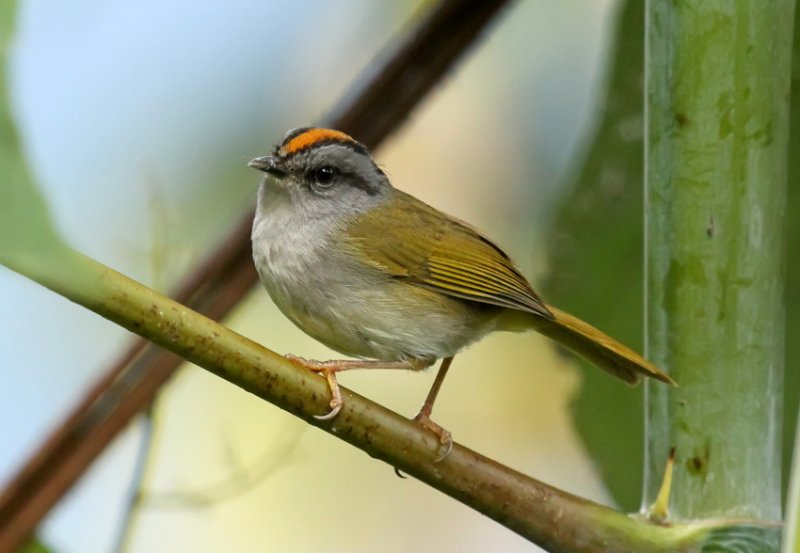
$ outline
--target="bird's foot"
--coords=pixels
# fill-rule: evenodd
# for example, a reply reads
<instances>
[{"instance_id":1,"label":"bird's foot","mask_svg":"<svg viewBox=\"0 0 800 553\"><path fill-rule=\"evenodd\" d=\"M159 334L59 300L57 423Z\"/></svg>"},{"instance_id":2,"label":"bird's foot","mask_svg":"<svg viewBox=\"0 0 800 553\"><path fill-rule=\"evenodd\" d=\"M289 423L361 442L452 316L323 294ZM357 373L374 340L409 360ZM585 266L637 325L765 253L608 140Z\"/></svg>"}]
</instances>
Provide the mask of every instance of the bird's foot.
<instances>
[{"instance_id":1,"label":"bird's foot","mask_svg":"<svg viewBox=\"0 0 800 553\"><path fill-rule=\"evenodd\" d=\"M330 411L323 415L314 415L314 418L321 420L330 420L337 416L343 405L342 393L336 378L336 372L343 370L341 361L326 361L308 360L302 357L296 356L288 353L285 357L294 364L324 375L327 381L331 394L332 398L330 402Z\"/></svg>"},{"instance_id":2,"label":"bird's foot","mask_svg":"<svg viewBox=\"0 0 800 553\"><path fill-rule=\"evenodd\" d=\"M453 443L452 434L444 428L430 419L430 415L423 409L414 417L414 421L435 434L439 438L440 446L444 451L434 462L439 463L445 460L450 454L453 448Z\"/></svg>"}]
</instances>

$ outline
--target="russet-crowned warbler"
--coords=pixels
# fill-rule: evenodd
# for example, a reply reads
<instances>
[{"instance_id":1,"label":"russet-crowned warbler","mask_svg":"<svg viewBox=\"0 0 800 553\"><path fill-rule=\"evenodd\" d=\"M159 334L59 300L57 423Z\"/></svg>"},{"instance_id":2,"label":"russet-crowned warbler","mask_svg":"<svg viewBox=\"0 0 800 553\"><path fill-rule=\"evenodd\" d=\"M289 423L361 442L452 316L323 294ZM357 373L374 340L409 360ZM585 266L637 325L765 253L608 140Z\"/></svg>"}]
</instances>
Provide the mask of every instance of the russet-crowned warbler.
<instances>
[{"instance_id":1,"label":"russet-crowned warbler","mask_svg":"<svg viewBox=\"0 0 800 553\"><path fill-rule=\"evenodd\" d=\"M332 393L331 412L319 418L334 418L343 404L336 378L337 371L358 368L396 368L420 370L443 358L437 378L416 420L435 432L448 448L452 442L448 432L429 420L433 403L454 355L490 332L535 330L557 341L615 376L635 385L643 375L672 384L671 378L634 351L577 318L544 303L501 248L464 223L393 187L362 144L340 131L318 128L301 128L290 131L270 156L255 158L249 165L267 173L259 189L252 235L253 256L261 281L278 308L303 331L332 349L357 360L312 361L289 355L291 361L326 375Z\"/></svg>"}]
</instances>

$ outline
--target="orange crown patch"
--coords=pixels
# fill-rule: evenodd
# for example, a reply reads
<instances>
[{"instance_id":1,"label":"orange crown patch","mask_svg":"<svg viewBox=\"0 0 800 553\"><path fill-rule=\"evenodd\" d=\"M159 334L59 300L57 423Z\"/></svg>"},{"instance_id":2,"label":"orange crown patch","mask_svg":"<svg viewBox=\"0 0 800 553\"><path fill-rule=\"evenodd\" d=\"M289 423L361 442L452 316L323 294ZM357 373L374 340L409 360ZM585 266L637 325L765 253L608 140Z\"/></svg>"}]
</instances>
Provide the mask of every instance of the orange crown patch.
<instances>
[{"instance_id":1,"label":"orange crown patch","mask_svg":"<svg viewBox=\"0 0 800 553\"><path fill-rule=\"evenodd\" d=\"M340 131L322 128L311 128L293 137L280 148L279 153L284 156L291 155L311 147L316 144L323 141L339 141L354 144L358 144L352 137Z\"/></svg>"}]
</instances>

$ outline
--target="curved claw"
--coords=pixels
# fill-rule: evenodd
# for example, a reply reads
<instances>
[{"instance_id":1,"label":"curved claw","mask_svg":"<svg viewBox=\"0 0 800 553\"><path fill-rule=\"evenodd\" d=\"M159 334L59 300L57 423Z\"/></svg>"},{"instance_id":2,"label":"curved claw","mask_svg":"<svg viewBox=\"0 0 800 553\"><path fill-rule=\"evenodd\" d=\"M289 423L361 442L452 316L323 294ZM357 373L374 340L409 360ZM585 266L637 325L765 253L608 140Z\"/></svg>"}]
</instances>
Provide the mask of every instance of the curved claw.
<instances>
[{"instance_id":1,"label":"curved claw","mask_svg":"<svg viewBox=\"0 0 800 553\"><path fill-rule=\"evenodd\" d=\"M341 409L343 405L341 401L337 403L333 400L331 402L331 410L327 413L323 415L313 415L314 418L318 420L330 420L337 416Z\"/></svg>"},{"instance_id":2,"label":"curved claw","mask_svg":"<svg viewBox=\"0 0 800 553\"><path fill-rule=\"evenodd\" d=\"M427 414L421 411L413 420L425 428L429 430L438 436L440 444L440 446L444 446L445 450L442 454L435 459L434 463L439 463L445 460L451 453L453 449L453 443L452 434L447 430L431 420Z\"/></svg>"},{"instance_id":3,"label":"curved claw","mask_svg":"<svg viewBox=\"0 0 800 553\"><path fill-rule=\"evenodd\" d=\"M451 436L449 432L447 432L447 436L446 441L441 442L445 447L444 453L434 460L434 463L437 464L445 460L451 453L453 449L453 441Z\"/></svg>"},{"instance_id":4,"label":"curved claw","mask_svg":"<svg viewBox=\"0 0 800 553\"><path fill-rule=\"evenodd\" d=\"M327 413L323 415L315 415L315 418L319 420L330 420L337 416L343 405L343 400L340 388L336 376L336 370L333 368L327 368L320 371L325 375L332 397L330 404L331 410Z\"/></svg>"}]
</instances>

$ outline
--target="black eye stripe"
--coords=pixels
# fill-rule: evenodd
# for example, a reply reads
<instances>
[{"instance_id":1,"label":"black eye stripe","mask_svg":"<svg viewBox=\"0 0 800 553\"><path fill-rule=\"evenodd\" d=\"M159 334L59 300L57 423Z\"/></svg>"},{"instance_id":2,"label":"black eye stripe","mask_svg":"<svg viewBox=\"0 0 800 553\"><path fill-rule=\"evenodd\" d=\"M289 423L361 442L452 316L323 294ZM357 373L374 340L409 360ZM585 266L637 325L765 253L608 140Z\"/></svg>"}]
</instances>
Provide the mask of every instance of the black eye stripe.
<instances>
[{"instance_id":1,"label":"black eye stripe","mask_svg":"<svg viewBox=\"0 0 800 553\"><path fill-rule=\"evenodd\" d=\"M352 178L347 179L348 184L354 187L362 190L371 196L377 194L379 188L373 184L362 178L354 175L353 174Z\"/></svg>"},{"instance_id":2,"label":"black eye stripe","mask_svg":"<svg viewBox=\"0 0 800 553\"><path fill-rule=\"evenodd\" d=\"M335 181L342 185L346 185L363 191L371 196L378 193L379 187L371 183L367 180L356 174L342 171L333 166L325 165L307 173L306 178L312 188L316 188L320 190L329 188Z\"/></svg>"}]
</instances>

